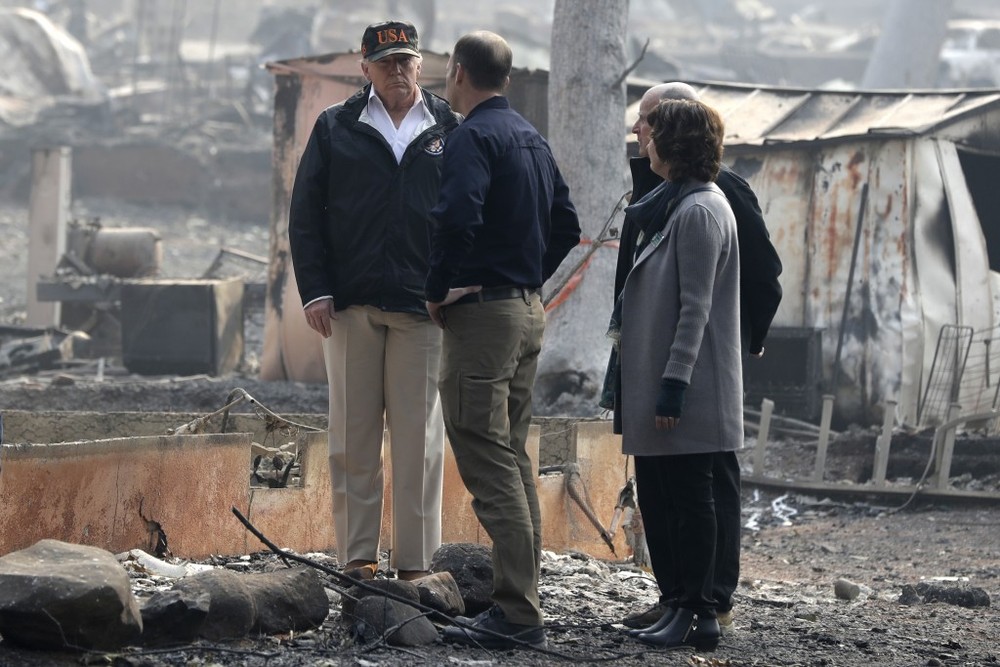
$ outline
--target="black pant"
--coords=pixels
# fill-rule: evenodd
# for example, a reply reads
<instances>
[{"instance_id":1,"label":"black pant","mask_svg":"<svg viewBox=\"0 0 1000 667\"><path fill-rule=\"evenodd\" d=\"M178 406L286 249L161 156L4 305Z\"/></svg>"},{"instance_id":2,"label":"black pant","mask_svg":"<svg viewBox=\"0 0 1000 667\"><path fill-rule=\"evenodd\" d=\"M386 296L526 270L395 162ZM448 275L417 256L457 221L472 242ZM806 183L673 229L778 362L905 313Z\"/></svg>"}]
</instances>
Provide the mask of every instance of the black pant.
<instances>
[{"instance_id":1,"label":"black pant","mask_svg":"<svg viewBox=\"0 0 1000 667\"><path fill-rule=\"evenodd\" d=\"M724 612L732 609L732 596L738 584L740 551L741 511L740 468L735 452L721 452L705 455L677 456L635 456L635 464L639 507L642 515L652 568L661 592L661 602L676 602L685 595L680 572L690 572L690 568L678 560L698 559L711 564L708 583L710 600L715 611ZM688 527L681 527L683 506L675 507L674 496L689 496L703 499L693 516L701 516L701 525L692 525L689 517L685 522ZM706 557L696 544L707 542L709 528L714 531L713 552ZM711 518L705 514L706 494L710 495ZM697 584L689 583L688 588Z\"/></svg>"}]
</instances>

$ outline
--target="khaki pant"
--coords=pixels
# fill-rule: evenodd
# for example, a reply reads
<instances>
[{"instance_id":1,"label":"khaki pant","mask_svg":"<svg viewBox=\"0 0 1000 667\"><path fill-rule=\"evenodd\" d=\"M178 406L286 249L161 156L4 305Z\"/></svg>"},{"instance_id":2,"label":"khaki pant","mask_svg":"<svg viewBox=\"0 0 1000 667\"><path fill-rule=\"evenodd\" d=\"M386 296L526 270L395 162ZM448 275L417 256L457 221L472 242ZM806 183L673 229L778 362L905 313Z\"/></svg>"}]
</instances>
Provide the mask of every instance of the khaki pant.
<instances>
[{"instance_id":1,"label":"khaki pant","mask_svg":"<svg viewBox=\"0 0 1000 667\"><path fill-rule=\"evenodd\" d=\"M391 439L392 539L391 566L406 570L427 570L433 555L440 545L444 438L438 390L438 379L441 349L441 330L427 318L408 313L388 312L370 306L354 306L338 313L338 319L332 321L333 334L323 344L330 393L329 414L329 458L333 495L334 528L338 557L343 564L352 560L377 561L383 504L383 437L387 421Z\"/></svg>"},{"instance_id":2,"label":"khaki pant","mask_svg":"<svg viewBox=\"0 0 1000 667\"><path fill-rule=\"evenodd\" d=\"M537 594L541 545L541 520L533 469L525 447L531 416L531 395L545 324L544 312L538 294L528 297L447 306L445 310L446 326L443 345L441 391L445 425L461 477L473 498L472 505L480 522L493 541L494 590L492 596L510 622L528 625L542 625L542 615Z\"/></svg>"}]
</instances>

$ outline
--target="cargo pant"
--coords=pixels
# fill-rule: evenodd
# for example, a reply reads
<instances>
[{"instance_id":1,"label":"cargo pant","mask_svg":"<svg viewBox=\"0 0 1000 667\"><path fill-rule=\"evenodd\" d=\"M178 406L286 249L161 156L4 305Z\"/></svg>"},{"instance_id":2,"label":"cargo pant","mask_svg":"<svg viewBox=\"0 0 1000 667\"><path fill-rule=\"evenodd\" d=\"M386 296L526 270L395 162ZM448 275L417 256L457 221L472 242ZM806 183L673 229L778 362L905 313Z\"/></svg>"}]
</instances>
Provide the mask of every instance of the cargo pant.
<instances>
[{"instance_id":1,"label":"cargo pant","mask_svg":"<svg viewBox=\"0 0 1000 667\"><path fill-rule=\"evenodd\" d=\"M545 324L545 314L538 294L525 292L521 297L446 306L440 386L445 427L461 477L473 497L472 508L493 542L494 591L493 598L509 622L535 626L543 625L538 590L541 543L541 521L534 470L525 448L531 417L531 396Z\"/></svg>"}]
</instances>

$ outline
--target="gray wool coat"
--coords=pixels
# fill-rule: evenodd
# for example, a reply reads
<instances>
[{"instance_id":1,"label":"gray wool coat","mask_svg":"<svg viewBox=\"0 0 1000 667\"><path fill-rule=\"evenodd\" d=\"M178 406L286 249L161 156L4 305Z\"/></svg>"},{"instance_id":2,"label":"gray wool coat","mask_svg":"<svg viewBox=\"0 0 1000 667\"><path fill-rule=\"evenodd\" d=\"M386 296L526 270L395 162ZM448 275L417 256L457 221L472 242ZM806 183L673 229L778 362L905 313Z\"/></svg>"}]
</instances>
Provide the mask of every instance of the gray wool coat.
<instances>
[{"instance_id":1,"label":"gray wool coat","mask_svg":"<svg viewBox=\"0 0 1000 667\"><path fill-rule=\"evenodd\" d=\"M662 241L648 244L636 260L623 288L620 344L623 453L627 455L673 455L737 450L743 446L743 400L739 297L739 260L735 219L726 198L715 184L685 183L676 197L682 197L665 225ZM655 409L662 377L688 382L679 424L672 430L655 429ZM700 187L709 187L708 191L685 194Z\"/></svg>"}]
</instances>

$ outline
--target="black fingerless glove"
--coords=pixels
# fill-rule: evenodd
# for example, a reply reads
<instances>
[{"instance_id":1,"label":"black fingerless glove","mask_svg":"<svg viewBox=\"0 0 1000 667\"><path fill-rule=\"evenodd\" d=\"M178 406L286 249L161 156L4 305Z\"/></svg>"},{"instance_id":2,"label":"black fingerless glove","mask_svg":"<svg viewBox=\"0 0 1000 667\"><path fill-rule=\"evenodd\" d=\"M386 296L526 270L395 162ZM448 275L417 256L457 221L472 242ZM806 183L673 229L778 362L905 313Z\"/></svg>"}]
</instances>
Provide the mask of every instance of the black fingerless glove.
<instances>
[{"instance_id":1,"label":"black fingerless glove","mask_svg":"<svg viewBox=\"0 0 1000 667\"><path fill-rule=\"evenodd\" d=\"M656 405L656 416L667 417L680 417L682 411L684 399L684 394L688 384L679 380L668 378L661 379L660 390Z\"/></svg>"}]
</instances>

